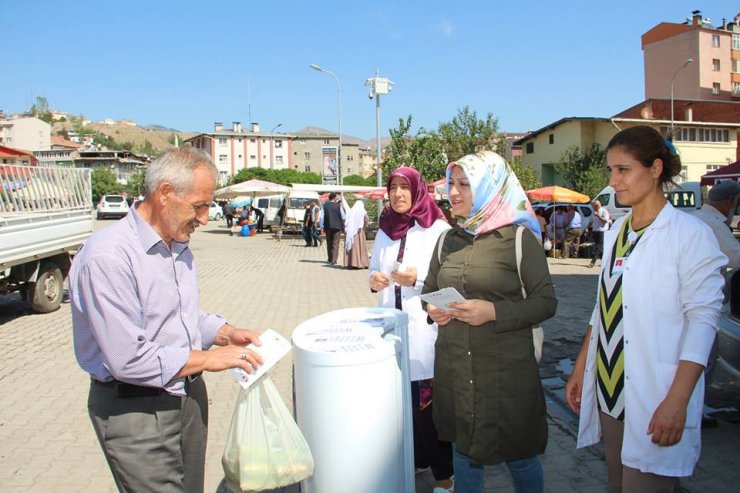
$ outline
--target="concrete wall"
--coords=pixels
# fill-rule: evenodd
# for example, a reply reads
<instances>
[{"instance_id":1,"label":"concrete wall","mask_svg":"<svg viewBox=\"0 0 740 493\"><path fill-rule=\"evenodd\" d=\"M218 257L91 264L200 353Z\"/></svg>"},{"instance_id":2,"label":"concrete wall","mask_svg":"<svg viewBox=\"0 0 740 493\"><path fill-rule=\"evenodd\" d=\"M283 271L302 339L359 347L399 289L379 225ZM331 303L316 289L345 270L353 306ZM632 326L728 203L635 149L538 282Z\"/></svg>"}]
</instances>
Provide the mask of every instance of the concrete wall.
<instances>
[{"instance_id":1,"label":"concrete wall","mask_svg":"<svg viewBox=\"0 0 740 493\"><path fill-rule=\"evenodd\" d=\"M51 126L42 120L34 117L22 117L5 120L0 121L0 145L15 149L34 152L33 151L49 150L51 147Z\"/></svg>"}]
</instances>

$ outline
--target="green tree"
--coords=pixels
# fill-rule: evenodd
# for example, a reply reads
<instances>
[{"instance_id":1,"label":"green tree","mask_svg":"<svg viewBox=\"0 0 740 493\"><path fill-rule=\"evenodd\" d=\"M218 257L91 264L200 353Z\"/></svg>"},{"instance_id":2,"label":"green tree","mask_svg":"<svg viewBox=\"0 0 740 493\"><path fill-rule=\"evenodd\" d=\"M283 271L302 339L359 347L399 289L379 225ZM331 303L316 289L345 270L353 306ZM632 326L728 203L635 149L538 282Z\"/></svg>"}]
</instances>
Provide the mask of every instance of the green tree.
<instances>
[{"instance_id":1,"label":"green tree","mask_svg":"<svg viewBox=\"0 0 740 493\"><path fill-rule=\"evenodd\" d=\"M574 145L568 148L561 156L559 161L554 164L555 169L566 182L571 189L592 197L608 184L608 175L605 163L605 152L597 142L584 152L580 147Z\"/></svg>"},{"instance_id":2,"label":"green tree","mask_svg":"<svg viewBox=\"0 0 740 493\"><path fill-rule=\"evenodd\" d=\"M144 169L140 169L129 178L128 183L125 187L125 189L131 196L136 197L145 193L145 180L146 172Z\"/></svg>"},{"instance_id":3,"label":"green tree","mask_svg":"<svg viewBox=\"0 0 740 493\"><path fill-rule=\"evenodd\" d=\"M144 144L140 145L138 149L140 153L142 153L150 157L155 155L158 154L157 148L156 150L148 139L145 139Z\"/></svg>"},{"instance_id":4,"label":"green tree","mask_svg":"<svg viewBox=\"0 0 740 493\"><path fill-rule=\"evenodd\" d=\"M447 163L446 154L440 137L435 133L422 128L413 137L410 132L412 118L410 114L406 120L400 117L398 129L390 129L391 143L386 149L386 157L382 166L383 176L388 176L392 171L401 166L408 166L418 170L427 182L435 181L444 175Z\"/></svg>"},{"instance_id":5,"label":"green tree","mask_svg":"<svg viewBox=\"0 0 740 493\"><path fill-rule=\"evenodd\" d=\"M49 104L47 98L44 96L37 96L35 104L34 103L29 111L32 115L46 122L51 124L53 121L53 116L49 108Z\"/></svg>"},{"instance_id":6,"label":"green tree","mask_svg":"<svg viewBox=\"0 0 740 493\"><path fill-rule=\"evenodd\" d=\"M517 156L510 164L514 172L525 190L529 190L541 187L542 183L539 176L531 167L524 165Z\"/></svg>"},{"instance_id":7,"label":"green tree","mask_svg":"<svg viewBox=\"0 0 740 493\"><path fill-rule=\"evenodd\" d=\"M485 119L479 118L476 112L466 106L460 109L450 122L444 122L440 124L437 131L441 140L448 161L454 161L466 155L487 150L492 150L504 155L505 137L498 130L498 120L491 113L487 114Z\"/></svg>"},{"instance_id":8,"label":"green tree","mask_svg":"<svg viewBox=\"0 0 740 493\"><path fill-rule=\"evenodd\" d=\"M112 170L105 168L97 168L92 171L91 176L93 201L97 202L102 195L119 193L123 190L123 186L116 181L116 176Z\"/></svg>"}]
</instances>

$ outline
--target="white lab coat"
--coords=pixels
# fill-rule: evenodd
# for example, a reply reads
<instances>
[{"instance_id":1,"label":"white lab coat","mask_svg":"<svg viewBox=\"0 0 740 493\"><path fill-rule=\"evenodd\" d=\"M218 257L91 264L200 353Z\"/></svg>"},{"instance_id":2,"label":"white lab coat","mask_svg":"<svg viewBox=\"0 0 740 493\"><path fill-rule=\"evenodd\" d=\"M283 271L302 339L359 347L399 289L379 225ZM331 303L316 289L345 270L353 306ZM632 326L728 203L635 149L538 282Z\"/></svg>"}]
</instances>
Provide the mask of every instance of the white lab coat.
<instances>
[{"instance_id":1,"label":"white lab coat","mask_svg":"<svg viewBox=\"0 0 740 493\"><path fill-rule=\"evenodd\" d=\"M720 250L711 230L699 220L667 204L645 232L624 264L622 294L624 334L625 410L624 436L621 456L623 465L645 472L674 477L690 476L698 459L701 447L700 431L704 394L704 378L699 379L688 404L686 424L681 441L675 445L666 447L653 444L646 430L654 412L665 397L673 381L679 360L686 360L706 365L715 334L722 297L722 277L719 269L728 261ZM592 445L600 440L601 432L598 416L596 388L596 356L600 319L598 301L591 318L592 331L587 354L577 447ZM627 215L616 222L611 230L605 232L603 267L607 269L616 238Z\"/></svg>"},{"instance_id":2,"label":"white lab coat","mask_svg":"<svg viewBox=\"0 0 740 493\"><path fill-rule=\"evenodd\" d=\"M409 315L409 345L411 381L423 380L433 378L434 362L434 348L438 331L437 324L427 324L427 314L422 308L420 297L432 255L436 253L437 240L442 232L451 228L445 220L438 219L430 227L425 229L416 224L407 232L401 272L413 266L417 271L417 281L413 287L401 286L402 309ZM374 272L382 272L389 276L398 255L401 240L391 240L382 230L378 230L374 243L369 270L370 277ZM390 286L380 292L379 306L395 308L394 284L391 280Z\"/></svg>"}]
</instances>

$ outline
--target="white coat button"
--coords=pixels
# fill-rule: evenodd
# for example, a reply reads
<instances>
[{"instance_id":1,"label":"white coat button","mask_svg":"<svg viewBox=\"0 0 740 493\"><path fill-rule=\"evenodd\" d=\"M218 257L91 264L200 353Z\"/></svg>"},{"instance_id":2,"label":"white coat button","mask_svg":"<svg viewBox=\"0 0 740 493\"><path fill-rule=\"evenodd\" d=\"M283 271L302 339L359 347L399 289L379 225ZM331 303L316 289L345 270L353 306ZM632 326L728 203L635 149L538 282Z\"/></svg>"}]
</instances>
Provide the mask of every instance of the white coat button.
<instances>
[{"instance_id":1,"label":"white coat button","mask_svg":"<svg viewBox=\"0 0 740 493\"><path fill-rule=\"evenodd\" d=\"M470 350L469 352L468 350L467 355L470 356L471 354Z\"/></svg>"},{"instance_id":2,"label":"white coat button","mask_svg":"<svg viewBox=\"0 0 740 493\"><path fill-rule=\"evenodd\" d=\"M473 384L473 380L471 378L470 383L471 384Z\"/></svg>"}]
</instances>

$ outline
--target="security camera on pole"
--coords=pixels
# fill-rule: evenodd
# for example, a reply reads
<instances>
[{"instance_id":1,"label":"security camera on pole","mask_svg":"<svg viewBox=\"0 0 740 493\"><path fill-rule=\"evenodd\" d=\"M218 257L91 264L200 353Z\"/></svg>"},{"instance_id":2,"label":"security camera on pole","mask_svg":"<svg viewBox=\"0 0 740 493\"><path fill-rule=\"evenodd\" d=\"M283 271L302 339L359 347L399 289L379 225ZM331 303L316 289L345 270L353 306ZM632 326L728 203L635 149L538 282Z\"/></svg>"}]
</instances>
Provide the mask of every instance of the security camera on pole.
<instances>
[{"instance_id":1,"label":"security camera on pole","mask_svg":"<svg viewBox=\"0 0 740 493\"><path fill-rule=\"evenodd\" d=\"M375 77L366 79L365 85L370 86L370 92L368 97L371 99L374 97L376 101L376 165L377 187L383 187L381 163L380 119L380 96L388 94L392 89L393 82L386 78L380 78L378 69L376 69ZM382 211L382 200L378 200L378 219Z\"/></svg>"}]
</instances>

